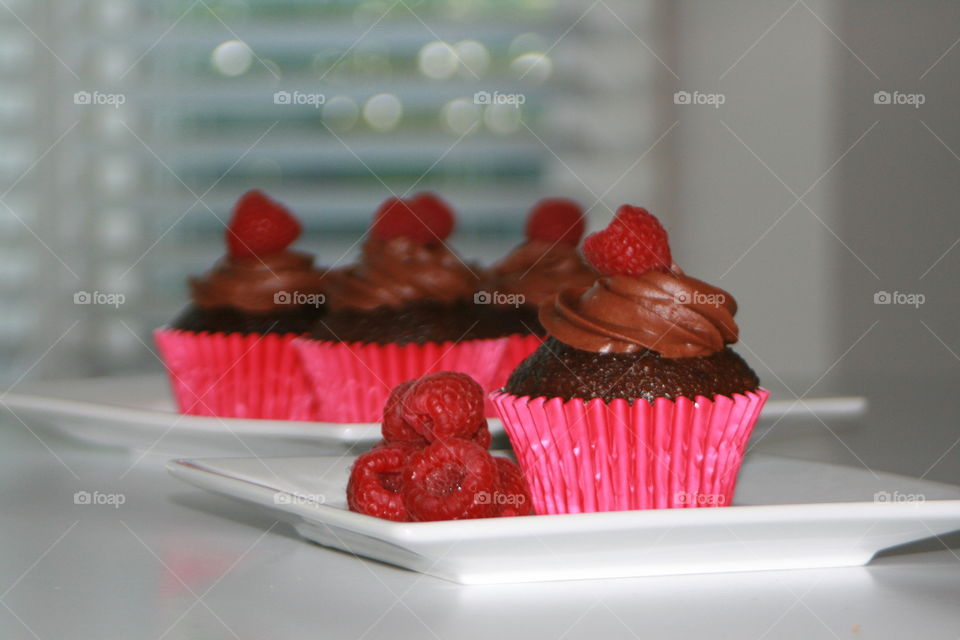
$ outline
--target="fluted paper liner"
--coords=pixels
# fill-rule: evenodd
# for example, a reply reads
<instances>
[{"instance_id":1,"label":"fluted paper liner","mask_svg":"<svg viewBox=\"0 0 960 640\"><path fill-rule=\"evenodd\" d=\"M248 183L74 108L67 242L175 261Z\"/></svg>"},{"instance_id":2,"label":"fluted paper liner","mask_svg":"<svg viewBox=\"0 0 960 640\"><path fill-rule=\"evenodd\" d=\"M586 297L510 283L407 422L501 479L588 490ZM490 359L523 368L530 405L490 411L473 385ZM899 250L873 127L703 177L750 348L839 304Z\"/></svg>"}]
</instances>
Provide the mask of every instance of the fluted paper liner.
<instances>
[{"instance_id":1,"label":"fluted paper liner","mask_svg":"<svg viewBox=\"0 0 960 640\"><path fill-rule=\"evenodd\" d=\"M491 394L529 485L536 514L549 514L730 505L746 444L769 392L760 390L725 396L668 399L660 397L654 401L617 399L607 403L602 400L520 397L500 391Z\"/></svg>"},{"instance_id":2,"label":"fluted paper liner","mask_svg":"<svg viewBox=\"0 0 960 640\"><path fill-rule=\"evenodd\" d=\"M187 331L165 328L154 331L155 341L169 374L172 390L180 412L195 415L283 420L317 420L315 398L311 385L293 344L296 334L254 334Z\"/></svg>"},{"instance_id":3,"label":"fluted paper liner","mask_svg":"<svg viewBox=\"0 0 960 640\"><path fill-rule=\"evenodd\" d=\"M351 343L300 338L293 342L314 389L319 420L333 422L379 422L385 401L393 387L405 381L439 371L458 371L470 375L485 389L489 389L497 372L506 342L502 339L482 339L457 342L430 342L422 344L399 344Z\"/></svg>"}]
</instances>

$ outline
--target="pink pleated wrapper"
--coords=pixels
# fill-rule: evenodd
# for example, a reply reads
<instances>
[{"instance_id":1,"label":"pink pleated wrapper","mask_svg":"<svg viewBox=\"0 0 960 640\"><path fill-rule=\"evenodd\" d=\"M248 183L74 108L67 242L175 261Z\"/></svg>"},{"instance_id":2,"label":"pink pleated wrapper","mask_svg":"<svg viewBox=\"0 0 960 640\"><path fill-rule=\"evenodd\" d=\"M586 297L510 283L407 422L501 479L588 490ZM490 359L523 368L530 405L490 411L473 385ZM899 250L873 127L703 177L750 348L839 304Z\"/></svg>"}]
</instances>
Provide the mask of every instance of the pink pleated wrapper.
<instances>
[{"instance_id":1,"label":"pink pleated wrapper","mask_svg":"<svg viewBox=\"0 0 960 640\"><path fill-rule=\"evenodd\" d=\"M630 403L622 398L615 401L520 397L500 391L491 394L530 487L536 514L552 514L666 508L725 506L731 503L747 440L770 392L760 390L727 396L668 399L659 397L653 404L640 399Z\"/></svg>"},{"instance_id":2,"label":"pink pleated wrapper","mask_svg":"<svg viewBox=\"0 0 960 640\"><path fill-rule=\"evenodd\" d=\"M169 374L173 393L181 413L210 416L283 420L317 420L315 397L307 375L293 346L295 334L253 334L196 332L162 328L154 331L154 338Z\"/></svg>"},{"instance_id":3,"label":"pink pleated wrapper","mask_svg":"<svg viewBox=\"0 0 960 640\"><path fill-rule=\"evenodd\" d=\"M440 371L458 371L470 375L486 390L490 390L507 342L503 339L466 340L456 343L394 344L350 343L299 338L293 342L311 382L317 401L317 410L321 421L354 423L359 422L376 422L380 420L384 404L393 387L405 381Z\"/></svg>"}]
</instances>

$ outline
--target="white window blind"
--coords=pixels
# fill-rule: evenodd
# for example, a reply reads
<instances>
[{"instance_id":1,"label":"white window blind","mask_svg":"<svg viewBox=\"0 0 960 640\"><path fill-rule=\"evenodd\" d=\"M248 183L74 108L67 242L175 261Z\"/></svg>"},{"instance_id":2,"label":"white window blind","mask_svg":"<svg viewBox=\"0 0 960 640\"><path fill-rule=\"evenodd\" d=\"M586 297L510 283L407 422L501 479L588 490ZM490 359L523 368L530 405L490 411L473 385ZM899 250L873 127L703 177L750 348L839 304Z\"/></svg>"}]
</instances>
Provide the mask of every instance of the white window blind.
<instances>
[{"instance_id":1,"label":"white window blind","mask_svg":"<svg viewBox=\"0 0 960 640\"><path fill-rule=\"evenodd\" d=\"M101 372L149 363L149 330L174 316L186 302L185 276L206 270L223 251L223 225L238 194L259 186L287 204L303 219L307 231L300 245L317 252L321 263L345 260L377 204L392 193L434 188L457 207L461 222L453 243L466 255L490 259L518 241L524 214L538 197L567 194L593 206L598 225L620 201L657 198L657 156L636 162L668 125L656 116L654 90L667 70L647 49L663 48L664 12L653 2L556 3L545 1L404 1L210 0L155 3L144 0L100 0L35 3L6 1L15 12L0 9L0 28L12 35L0 44L0 70L10 90L0 100L6 155L0 162L4 179L28 168L62 133L68 132L7 199L27 221L38 238L3 209L0 215L10 253L3 263L4 282L39 281L57 283L40 289L20 287L11 313L0 321L3 348L31 360L79 320L37 370L49 376L64 371ZM74 292L124 295L124 304L73 304Z\"/></svg>"}]
</instances>

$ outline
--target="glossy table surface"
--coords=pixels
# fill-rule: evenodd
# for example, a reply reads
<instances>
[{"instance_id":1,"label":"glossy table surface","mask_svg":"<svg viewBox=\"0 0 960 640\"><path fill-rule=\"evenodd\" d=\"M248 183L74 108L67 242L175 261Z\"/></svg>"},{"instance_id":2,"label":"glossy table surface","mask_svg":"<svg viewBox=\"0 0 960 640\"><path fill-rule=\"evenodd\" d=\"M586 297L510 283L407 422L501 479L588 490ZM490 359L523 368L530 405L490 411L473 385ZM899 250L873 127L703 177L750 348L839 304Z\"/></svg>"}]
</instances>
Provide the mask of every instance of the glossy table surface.
<instances>
[{"instance_id":1,"label":"glossy table surface","mask_svg":"<svg viewBox=\"0 0 960 640\"><path fill-rule=\"evenodd\" d=\"M862 568L463 587L302 542L288 525L243 504L197 490L167 475L160 457L149 456L130 468L133 457L129 452L82 445L24 425L0 409L0 514L0 638L492 638L664 638L669 637L752 638L960 638L960 535L956 534L883 555ZM879 402L867 417L856 421L784 420L755 446L760 452L854 464L960 484L959 447L949 448L959 434L945 405L920 442L897 435L902 427L896 408ZM77 491L88 491L96 504L74 504Z\"/></svg>"}]
</instances>

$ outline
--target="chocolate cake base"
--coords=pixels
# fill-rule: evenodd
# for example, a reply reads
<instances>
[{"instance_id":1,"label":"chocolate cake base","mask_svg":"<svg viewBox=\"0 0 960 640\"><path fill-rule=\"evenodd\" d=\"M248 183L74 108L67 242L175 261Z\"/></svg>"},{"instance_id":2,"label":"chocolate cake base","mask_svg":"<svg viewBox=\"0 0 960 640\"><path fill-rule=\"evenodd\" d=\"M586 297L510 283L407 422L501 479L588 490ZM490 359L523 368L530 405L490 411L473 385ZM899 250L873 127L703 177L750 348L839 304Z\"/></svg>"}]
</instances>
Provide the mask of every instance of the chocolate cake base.
<instances>
[{"instance_id":1,"label":"chocolate cake base","mask_svg":"<svg viewBox=\"0 0 960 640\"><path fill-rule=\"evenodd\" d=\"M515 334L526 335L537 335L542 336L546 333L539 321L537 307L528 305L513 306L507 307L501 306L487 305L480 308L481 324L485 325L483 330L487 333L496 333L502 336Z\"/></svg>"},{"instance_id":2,"label":"chocolate cake base","mask_svg":"<svg viewBox=\"0 0 960 640\"><path fill-rule=\"evenodd\" d=\"M218 307L207 309L191 305L170 325L175 329L199 332L248 333L266 334L307 333L325 313L325 308L307 305L294 307L278 312L253 313L230 307Z\"/></svg>"},{"instance_id":3,"label":"chocolate cake base","mask_svg":"<svg viewBox=\"0 0 960 640\"><path fill-rule=\"evenodd\" d=\"M409 303L399 307L382 306L371 310L343 310L331 312L314 326L310 336L316 339L383 344L396 344L457 341L472 339L486 339L502 337L515 332L513 323L504 323L485 305L478 305L469 300L451 303L423 300Z\"/></svg>"},{"instance_id":4,"label":"chocolate cake base","mask_svg":"<svg viewBox=\"0 0 960 640\"><path fill-rule=\"evenodd\" d=\"M727 348L708 356L689 358L666 358L650 350L628 354L598 353L579 350L549 337L546 342L518 366L509 378L505 391L518 396L576 398L586 399L600 398L607 402L620 397L629 400L641 398L651 401L659 397L667 398L724 395L756 390L760 384L757 376L739 355Z\"/></svg>"}]
</instances>

